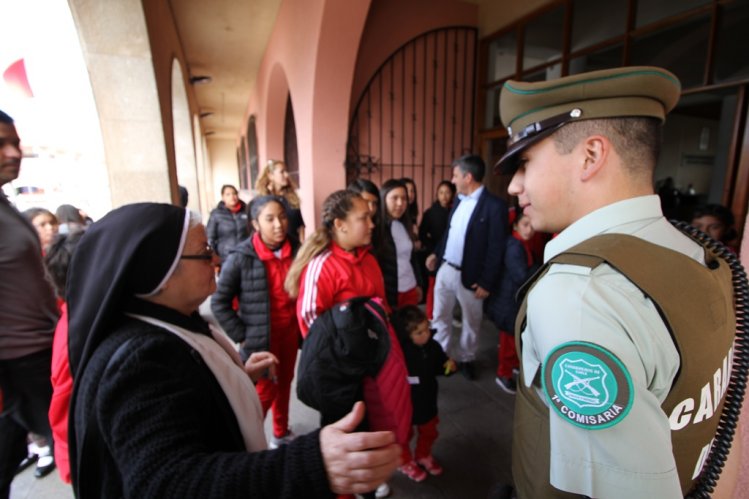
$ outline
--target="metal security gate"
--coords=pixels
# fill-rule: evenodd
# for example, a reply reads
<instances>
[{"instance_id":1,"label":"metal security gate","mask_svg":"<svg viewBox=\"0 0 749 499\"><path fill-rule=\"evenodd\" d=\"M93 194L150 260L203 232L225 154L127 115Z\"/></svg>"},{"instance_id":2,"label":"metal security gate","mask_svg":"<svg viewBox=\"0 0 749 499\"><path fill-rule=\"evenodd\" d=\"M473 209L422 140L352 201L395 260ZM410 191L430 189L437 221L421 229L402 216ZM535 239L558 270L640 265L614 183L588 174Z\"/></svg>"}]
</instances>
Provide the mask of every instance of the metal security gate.
<instances>
[{"instance_id":1,"label":"metal security gate","mask_svg":"<svg viewBox=\"0 0 749 499\"><path fill-rule=\"evenodd\" d=\"M408 42L389 57L372 77L359 99L352 115L347 150L347 183L359 178L367 178L380 186L386 179L408 177L414 179L417 187L420 212L432 204L435 196L436 187L441 180L451 178L451 164L453 159L473 150L473 140L477 30L469 27L453 27L428 32Z\"/></svg>"}]
</instances>

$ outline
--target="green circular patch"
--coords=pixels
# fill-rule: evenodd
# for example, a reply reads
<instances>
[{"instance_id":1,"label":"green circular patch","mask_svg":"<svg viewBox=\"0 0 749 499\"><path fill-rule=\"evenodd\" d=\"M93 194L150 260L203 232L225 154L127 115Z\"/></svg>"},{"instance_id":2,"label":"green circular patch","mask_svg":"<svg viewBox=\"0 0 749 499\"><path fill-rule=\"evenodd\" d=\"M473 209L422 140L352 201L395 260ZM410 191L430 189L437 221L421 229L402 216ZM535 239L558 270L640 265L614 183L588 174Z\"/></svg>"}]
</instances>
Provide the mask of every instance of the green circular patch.
<instances>
[{"instance_id":1,"label":"green circular patch","mask_svg":"<svg viewBox=\"0 0 749 499\"><path fill-rule=\"evenodd\" d=\"M569 342L560 345L550 352L543 363L542 388L548 400L556 412L567 422L586 429L601 429L613 426L620 422L630 411L633 399L633 391L631 377L623 364L614 354L599 346L588 342Z\"/></svg>"}]
</instances>

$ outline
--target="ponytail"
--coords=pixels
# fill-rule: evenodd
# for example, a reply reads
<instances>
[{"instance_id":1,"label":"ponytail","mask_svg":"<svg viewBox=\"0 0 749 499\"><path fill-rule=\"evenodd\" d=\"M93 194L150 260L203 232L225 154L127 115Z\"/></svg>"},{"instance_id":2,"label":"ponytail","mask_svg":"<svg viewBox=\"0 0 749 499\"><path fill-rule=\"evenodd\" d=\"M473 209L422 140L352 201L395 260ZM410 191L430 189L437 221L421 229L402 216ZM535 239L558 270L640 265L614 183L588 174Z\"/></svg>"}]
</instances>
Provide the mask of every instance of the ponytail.
<instances>
[{"instance_id":1,"label":"ponytail","mask_svg":"<svg viewBox=\"0 0 749 499\"><path fill-rule=\"evenodd\" d=\"M291 265L284 283L284 287L290 297L295 298L299 293L299 281L303 270L312 259L324 251L329 245L333 239L333 228L335 219L345 219L353 205L353 199L361 197L358 193L344 190L339 190L329 195L323 203L322 210L322 222L323 226L319 228L305 240Z\"/></svg>"}]
</instances>

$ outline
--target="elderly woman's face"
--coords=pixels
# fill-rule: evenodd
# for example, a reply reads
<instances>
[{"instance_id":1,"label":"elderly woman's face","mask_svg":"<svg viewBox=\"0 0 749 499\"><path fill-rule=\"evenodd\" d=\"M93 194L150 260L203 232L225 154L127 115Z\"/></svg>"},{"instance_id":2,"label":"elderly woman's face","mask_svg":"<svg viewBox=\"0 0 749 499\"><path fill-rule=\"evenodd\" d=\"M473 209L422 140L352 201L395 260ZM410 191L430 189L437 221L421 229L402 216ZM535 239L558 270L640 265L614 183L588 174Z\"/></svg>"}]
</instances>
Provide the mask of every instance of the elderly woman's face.
<instances>
[{"instance_id":1,"label":"elderly woman's face","mask_svg":"<svg viewBox=\"0 0 749 499\"><path fill-rule=\"evenodd\" d=\"M169 293L172 302L171 307L188 314L196 311L206 298L216 291L216 285L214 268L218 263L218 259L208 246L204 225L200 224L189 230L183 251L182 257L203 256L211 258L181 258L177 268L165 285L165 293Z\"/></svg>"}]
</instances>

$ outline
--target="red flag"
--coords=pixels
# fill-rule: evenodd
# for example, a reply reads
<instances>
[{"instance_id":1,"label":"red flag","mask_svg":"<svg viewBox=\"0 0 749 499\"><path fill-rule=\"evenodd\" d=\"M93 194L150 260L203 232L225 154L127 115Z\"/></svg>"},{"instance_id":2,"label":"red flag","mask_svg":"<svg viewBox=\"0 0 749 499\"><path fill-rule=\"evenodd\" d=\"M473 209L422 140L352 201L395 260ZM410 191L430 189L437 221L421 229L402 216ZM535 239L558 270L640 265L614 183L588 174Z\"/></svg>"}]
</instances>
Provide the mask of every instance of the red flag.
<instances>
[{"instance_id":1,"label":"red flag","mask_svg":"<svg viewBox=\"0 0 749 499\"><path fill-rule=\"evenodd\" d=\"M33 97L33 93L29 84L25 67L24 59L22 58L11 64L3 73L3 77L7 85L9 86L26 97Z\"/></svg>"}]
</instances>

